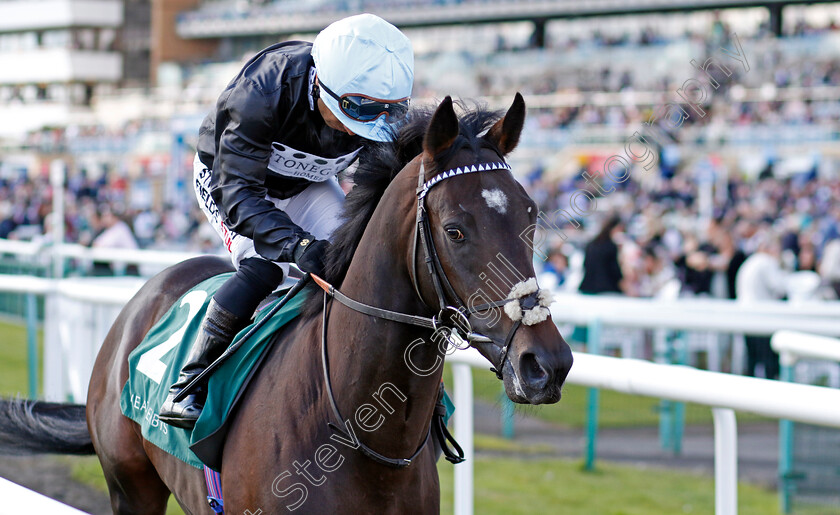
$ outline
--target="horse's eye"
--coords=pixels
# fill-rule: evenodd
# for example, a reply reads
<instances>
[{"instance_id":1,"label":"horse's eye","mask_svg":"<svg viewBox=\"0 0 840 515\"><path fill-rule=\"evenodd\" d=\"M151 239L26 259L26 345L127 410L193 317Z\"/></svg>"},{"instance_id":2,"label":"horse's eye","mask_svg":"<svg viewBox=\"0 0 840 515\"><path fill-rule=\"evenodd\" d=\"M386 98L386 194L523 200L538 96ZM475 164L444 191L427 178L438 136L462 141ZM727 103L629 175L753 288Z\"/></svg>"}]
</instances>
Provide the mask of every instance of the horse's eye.
<instances>
[{"instance_id":1,"label":"horse's eye","mask_svg":"<svg viewBox=\"0 0 840 515\"><path fill-rule=\"evenodd\" d=\"M461 230L456 228L447 228L446 231L449 238L454 241L462 241L465 237Z\"/></svg>"}]
</instances>

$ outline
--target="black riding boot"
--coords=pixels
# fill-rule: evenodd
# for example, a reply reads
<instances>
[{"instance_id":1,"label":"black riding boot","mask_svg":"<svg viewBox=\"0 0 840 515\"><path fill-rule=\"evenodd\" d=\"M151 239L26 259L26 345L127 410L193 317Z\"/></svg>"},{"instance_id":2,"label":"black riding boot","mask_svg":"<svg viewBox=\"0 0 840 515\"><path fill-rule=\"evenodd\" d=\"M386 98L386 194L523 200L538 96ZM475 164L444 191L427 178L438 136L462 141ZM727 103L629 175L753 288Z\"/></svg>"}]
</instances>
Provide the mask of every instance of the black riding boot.
<instances>
[{"instance_id":1,"label":"black riding boot","mask_svg":"<svg viewBox=\"0 0 840 515\"><path fill-rule=\"evenodd\" d=\"M192 390L185 398L176 403L174 399L190 382L225 351L234 337L243 328L243 320L219 305L213 298L208 306L206 314L201 324L198 337L192 348L186 364L182 368L178 380L170 387L168 396L160 410L159 416L160 420L170 425L186 429L193 428L204 406L207 394L206 381Z\"/></svg>"}]
</instances>

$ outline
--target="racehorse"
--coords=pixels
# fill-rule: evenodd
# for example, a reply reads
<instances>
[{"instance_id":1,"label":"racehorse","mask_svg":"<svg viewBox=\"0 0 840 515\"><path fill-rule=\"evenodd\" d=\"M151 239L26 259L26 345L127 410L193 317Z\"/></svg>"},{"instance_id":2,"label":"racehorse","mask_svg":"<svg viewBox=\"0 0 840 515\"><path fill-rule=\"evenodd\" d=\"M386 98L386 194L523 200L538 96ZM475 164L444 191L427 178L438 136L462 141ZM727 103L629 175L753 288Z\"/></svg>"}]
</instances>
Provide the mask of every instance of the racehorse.
<instances>
[{"instance_id":1,"label":"racehorse","mask_svg":"<svg viewBox=\"0 0 840 515\"><path fill-rule=\"evenodd\" d=\"M343 225L334 233L323 284L328 293L312 287L301 315L278 331L275 343L242 398L224 444L221 480L227 513L438 513L440 497L434 446L427 444L430 424L439 393L446 347L439 340L470 342L491 363L513 402L536 404L557 402L572 361L571 351L547 314L548 297L535 289L532 251L525 236L536 227L537 208L503 161L519 142L525 116L525 103L519 93L504 116L476 106L458 115L449 96L435 110L415 108L394 142L377 146L354 174L355 188L347 195ZM232 267L220 258L200 257L175 265L149 280L122 310L101 348L92 373L86 409L78 405L5 401L0 408L0 444L24 452L98 453L115 514L163 514L171 492L188 514L209 513L203 473L143 440L139 426L120 412L120 393L128 377L127 357L158 319L191 287ZM505 269L520 280L507 298L489 292L501 289L499 276L492 284L487 274L502 257Z\"/></svg>"}]
</instances>

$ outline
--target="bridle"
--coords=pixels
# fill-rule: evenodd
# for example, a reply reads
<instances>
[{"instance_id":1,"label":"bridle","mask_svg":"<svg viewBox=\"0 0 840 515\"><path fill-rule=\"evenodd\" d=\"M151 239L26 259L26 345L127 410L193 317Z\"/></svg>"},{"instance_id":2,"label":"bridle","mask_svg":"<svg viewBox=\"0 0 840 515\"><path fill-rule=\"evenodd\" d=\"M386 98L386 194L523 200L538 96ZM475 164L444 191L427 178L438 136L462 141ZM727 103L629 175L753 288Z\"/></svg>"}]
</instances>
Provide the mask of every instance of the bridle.
<instances>
[{"instance_id":1,"label":"bridle","mask_svg":"<svg viewBox=\"0 0 840 515\"><path fill-rule=\"evenodd\" d=\"M523 323L530 324L522 315L531 310L547 309L549 302L533 282L533 291L516 294L516 289L506 298L471 307L467 306L455 291L442 266L433 239L424 201L429 190L446 179L464 174L505 170L510 171L512 167L502 160L445 170L429 180L425 181L425 167L421 157L416 194L418 194L415 231L413 239L411 277L413 286L422 303L427 304L420 291L417 276L417 244L423 249L425 263L435 291L439 307L438 313L432 317L407 314L369 305L350 298L319 277L312 274L313 280L325 291L324 300L321 346L323 369L327 392L334 415L342 424L329 423L330 428L348 438L353 438L344 431L346 423L339 411L332 391L326 346L327 306L326 297L330 296L352 310L371 316L437 331L446 331L450 342L454 335L469 343L496 343L500 350L498 367L490 367L499 380L503 379L502 370L507 359L509 347L516 332ZM469 319L471 315L504 306L517 301L516 310L522 310L518 317L512 316L514 323L503 342L473 331ZM376 462L397 468L407 467L418 456L428 442L431 432L431 427L424 440L410 458L393 459L383 456L356 439L359 451ZM441 445L449 460L455 463L463 461L463 454L454 459L445 442L441 441ZM443 425L444 434L460 450ZM453 301L447 303L447 297Z\"/></svg>"},{"instance_id":2,"label":"bridle","mask_svg":"<svg viewBox=\"0 0 840 515\"><path fill-rule=\"evenodd\" d=\"M502 344L490 337L474 332L469 321L471 315L504 306L513 299L506 299L494 301L469 308L455 291L444 270L434 243L425 203L427 195L431 188L449 178L470 173L478 173L499 170L511 171L511 166L502 160L491 162L475 164L443 171L427 181L425 179L425 164L422 159L418 175L416 225L412 249L412 283L418 297L425 303L419 288L417 268L417 248L419 242L424 254L424 260L438 300L439 311L436 317L440 322L448 312L453 323L447 328L469 343L495 343L500 347L499 366L491 368L499 380L503 379L502 370L506 361L509 347L515 333L521 325L521 320L515 322ZM446 302L447 296L453 300L452 304Z\"/></svg>"}]
</instances>

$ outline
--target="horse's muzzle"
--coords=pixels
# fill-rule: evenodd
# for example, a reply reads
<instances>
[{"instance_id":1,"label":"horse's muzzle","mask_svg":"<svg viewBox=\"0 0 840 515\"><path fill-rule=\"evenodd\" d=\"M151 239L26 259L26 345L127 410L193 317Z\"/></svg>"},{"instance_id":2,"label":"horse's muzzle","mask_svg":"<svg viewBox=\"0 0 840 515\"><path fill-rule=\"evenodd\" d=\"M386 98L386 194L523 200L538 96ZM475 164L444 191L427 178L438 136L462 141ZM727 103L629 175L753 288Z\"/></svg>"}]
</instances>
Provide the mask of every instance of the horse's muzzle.
<instances>
[{"instance_id":1,"label":"horse's muzzle","mask_svg":"<svg viewBox=\"0 0 840 515\"><path fill-rule=\"evenodd\" d=\"M548 348L540 346L530 346L518 353L512 353L504 368L504 382L507 395L513 402L532 404L549 404L558 402L561 397L562 386L574 361L570 348L561 337L559 346Z\"/></svg>"}]
</instances>

